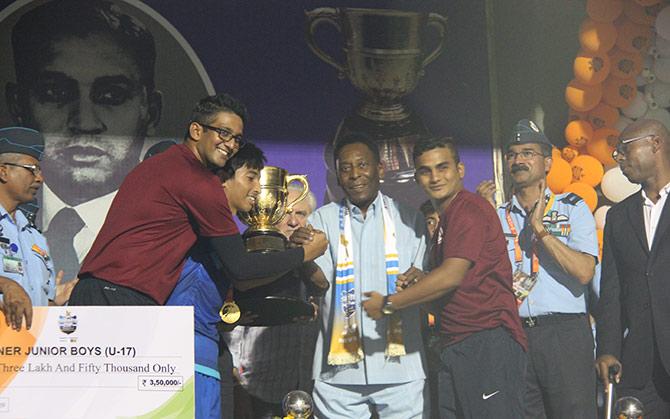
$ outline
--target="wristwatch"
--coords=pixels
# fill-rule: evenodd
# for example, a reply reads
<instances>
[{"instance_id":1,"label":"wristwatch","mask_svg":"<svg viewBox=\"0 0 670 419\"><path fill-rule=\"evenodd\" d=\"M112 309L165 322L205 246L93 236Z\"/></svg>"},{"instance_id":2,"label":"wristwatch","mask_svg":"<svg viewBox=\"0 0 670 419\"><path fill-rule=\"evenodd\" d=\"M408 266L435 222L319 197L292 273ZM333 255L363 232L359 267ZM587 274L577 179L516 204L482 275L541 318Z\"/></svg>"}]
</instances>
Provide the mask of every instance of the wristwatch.
<instances>
[{"instance_id":1,"label":"wristwatch","mask_svg":"<svg viewBox=\"0 0 670 419\"><path fill-rule=\"evenodd\" d=\"M383 304L381 310L382 314L387 315L392 315L396 311L392 303L389 299L389 295L385 295L383 298Z\"/></svg>"}]
</instances>

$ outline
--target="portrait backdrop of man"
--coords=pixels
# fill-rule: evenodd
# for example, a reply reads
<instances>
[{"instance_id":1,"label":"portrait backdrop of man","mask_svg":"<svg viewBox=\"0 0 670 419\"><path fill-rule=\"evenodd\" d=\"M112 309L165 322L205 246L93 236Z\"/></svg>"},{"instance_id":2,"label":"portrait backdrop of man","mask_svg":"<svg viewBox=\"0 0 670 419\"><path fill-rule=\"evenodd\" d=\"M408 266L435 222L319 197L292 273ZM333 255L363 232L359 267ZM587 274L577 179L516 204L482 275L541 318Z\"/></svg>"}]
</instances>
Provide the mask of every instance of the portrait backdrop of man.
<instances>
[{"instance_id":1,"label":"portrait backdrop of man","mask_svg":"<svg viewBox=\"0 0 670 419\"><path fill-rule=\"evenodd\" d=\"M53 0L34 7L22 14L11 30L11 47L16 79L6 83L5 95L8 112L15 123L41 131L45 136L45 156L42 165L46 181L39 200L40 213L36 221L47 237L57 270L64 269L66 279L76 276L80 262L88 251L103 222L114 195L126 174L140 162L146 139L154 136L163 110L162 93L156 88L155 77L157 49L153 34L136 18L127 13L128 5L102 0ZM167 136L177 138L181 132L171 132ZM188 101L182 104L188 110L192 104Z\"/></svg>"}]
</instances>

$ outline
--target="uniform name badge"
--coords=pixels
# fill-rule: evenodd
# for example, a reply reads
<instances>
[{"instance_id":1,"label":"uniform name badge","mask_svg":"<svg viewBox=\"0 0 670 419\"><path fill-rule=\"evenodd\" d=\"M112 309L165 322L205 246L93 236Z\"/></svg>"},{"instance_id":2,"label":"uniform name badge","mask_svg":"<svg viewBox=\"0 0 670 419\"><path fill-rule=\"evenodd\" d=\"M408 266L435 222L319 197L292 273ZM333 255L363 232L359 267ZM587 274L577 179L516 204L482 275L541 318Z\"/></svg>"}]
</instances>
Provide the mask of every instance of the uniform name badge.
<instances>
[{"instance_id":1,"label":"uniform name badge","mask_svg":"<svg viewBox=\"0 0 670 419\"><path fill-rule=\"evenodd\" d=\"M537 281L538 276L537 272L531 273L533 274L528 274L521 270L518 266L513 275L513 289L518 305L527 297Z\"/></svg>"},{"instance_id":2,"label":"uniform name badge","mask_svg":"<svg viewBox=\"0 0 670 419\"><path fill-rule=\"evenodd\" d=\"M22 259L6 255L3 255L3 268L4 272L8 273L12 273L19 274L23 275L24 271L23 265L23 261Z\"/></svg>"}]
</instances>

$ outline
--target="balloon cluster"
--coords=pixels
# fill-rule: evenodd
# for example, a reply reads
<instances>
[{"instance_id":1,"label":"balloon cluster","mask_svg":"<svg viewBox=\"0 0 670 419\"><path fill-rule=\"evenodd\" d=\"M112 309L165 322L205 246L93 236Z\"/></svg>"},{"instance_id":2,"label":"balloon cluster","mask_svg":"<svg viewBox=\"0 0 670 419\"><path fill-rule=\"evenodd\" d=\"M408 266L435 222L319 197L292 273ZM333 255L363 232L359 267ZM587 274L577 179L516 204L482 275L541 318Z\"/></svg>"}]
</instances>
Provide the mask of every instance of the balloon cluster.
<instances>
[{"instance_id":1,"label":"balloon cluster","mask_svg":"<svg viewBox=\"0 0 670 419\"><path fill-rule=\"evenodd\" d=\"M639 190L639 186L628 181L611 157L620 132L636 119L656 119L670 129L670 83L670 0L586 0L587 17L582 23L579 30L580 49L573 63L574 78L567 84L564 97L570 109L564 137L569 145L554 153L554 162L548 177L548 186L556 193L572 192L581 196L595 214L600 236L609 205L598 206L598 189L607 200L616 203Z\"/></svg>"}]
</instances>

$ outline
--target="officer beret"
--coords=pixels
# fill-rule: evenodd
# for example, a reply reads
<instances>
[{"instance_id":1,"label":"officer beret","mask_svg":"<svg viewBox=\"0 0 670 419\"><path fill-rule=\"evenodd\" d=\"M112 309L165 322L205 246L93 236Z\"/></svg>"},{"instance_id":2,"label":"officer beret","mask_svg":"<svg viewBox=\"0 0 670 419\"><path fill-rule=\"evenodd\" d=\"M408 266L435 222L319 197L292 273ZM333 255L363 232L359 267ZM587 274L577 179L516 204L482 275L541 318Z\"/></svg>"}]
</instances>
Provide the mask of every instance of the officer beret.
<instances>
[{"instance_id":1,"label":"officer beret","mask_svg":"<svg viewBox=\"0 0 670 419\"><path fill-rule=\"evenodd\" d=\"M507 148L513 145L522 144L535 143L553 146L545 135L537 126L534 122L527 119L521 119L516 125L513 130L512 135L508 144L507 143Z\"/></svg>"},{"instance_id":2,"label":"officer beret","mask_svg":"<svg viewBox=\"0 0 670 419\"><path fill-rule=\"evenodd\" d=\"M15 153L29 155L40 161L44 150L44 139L41 133L32 129L20 127L10 127L6 128L0 128L0 154L5 153Z\"/></svg>"}]
</instances>

